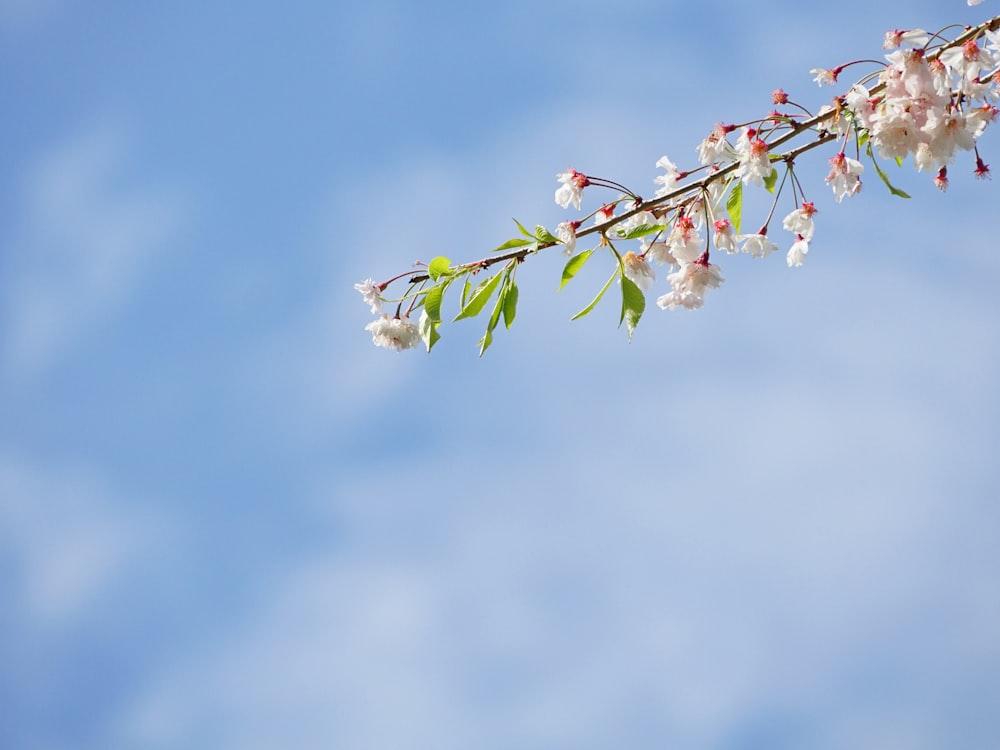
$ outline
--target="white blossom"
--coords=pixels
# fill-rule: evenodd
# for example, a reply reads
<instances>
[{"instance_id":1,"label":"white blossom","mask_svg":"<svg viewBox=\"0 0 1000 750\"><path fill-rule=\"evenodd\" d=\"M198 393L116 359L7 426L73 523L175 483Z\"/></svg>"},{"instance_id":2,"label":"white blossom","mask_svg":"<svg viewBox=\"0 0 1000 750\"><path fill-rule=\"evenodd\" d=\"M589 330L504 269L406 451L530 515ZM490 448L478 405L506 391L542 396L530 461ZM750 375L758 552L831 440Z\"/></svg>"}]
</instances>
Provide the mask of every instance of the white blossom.
<instances>
[{"instance_id":1,"label":"white blossom","mask_svg":"<svg viewBox=\"0 0 1000 750\"><path fill-rule=\"evenodd\" d=\"M705 248L704 242L698 233L692 219L682 216L677 221L668 236L667 241L670 256L677 262L681 264L693 262L704 252Z\"/></svg>"},{"instance_id":2,"label":"white blossom","mask_svg":"<svg viewBox=\"0 0 1000 750\"><path fill-rule=\"evenodd\" d=\"M836 84L840 70L832 69L815 68L810 70L810 74L815 75L814 80L819 86Z\"/></svg>"},{"instance_id":3,"label":"white blossom","mask_svg":"<svg viewBox=\"0 0 1000 750\"><path fill-rule=\"evenodd\" d=\"M648 248L644 248L644 255L649 259L661 264L668 265L680 265L671 252L668 243L661 241L656 241L649 244Z\"/></svg>"},{"instance_id":4,"label":"white blossom","mask_svg":"<svg viewBox=\"0 0 1000 750\"><path fill-rule=\"evenodd\" d=\"M789 267L797 267L802 266L809 249L809 243L806 238L799 236L790 249L786 257L786 262Z\"/></svg>"},{"instance_id":5,"label":"white blossom","mask_svg":"<svg viewBox=\"0 0 1000 750\"><path fill-rule=\"evenodd\" d=\"M699 161L702 165L707 165L717 161L731 158L734 154L734 150L726 138L727 131L725 126L717 124L713 130L696 148Z\"/></svg>"},{"instance_id":6,"label":"white blossom","mask_svg":"<svg viewBox=\"0 0 1000 750\"><path fill-rule=\"evenodd\" d=\"M717 248L731 254L738 252L738 238L731 223L728 219L721 219L714 222L714 243Z\"/></svg>"},{"instance_id":7,"label":"white blossom","mask_svg":"<svg viewBox=\"0 0 1000 750\"><path fill-rule=\"evenodd\" d=\"M567 208L572 203L575 209L580 210L583 196L583 189L590 184L587 176L571 168L565 172L556 175L561 185L555 192L555 202L563 208Z\"/></svg>"},{"instance_id":8,"label":"white blossom","mask_svg":"<svg viewBox=\"0 0 1000 750\"><path fill-rule=\"evenodd\" d=\"M814 223L812 217L817 211L812 203L803 203L802 206L794 210L784 217L783 222L783 228L793 233L798 235L808 241L811 240L814 234Z\"/></svg>"},{"instance_id":9,"label":"white blossom","mask_svg":"<svg viewBox=\"0 0 1000 750\"><path fill-rule=\"evenodd\" d=\"M370 306L371 313L374 314L381 311L383 304L381 297L381 289L370 277L365 282L354 284L354 288L363 295L364 302Z\"/></svg>"},{"instance_id":10,"label":"white blossom","mask_svg":"<svg viewBox=\"0 0 1000 750\"><path fill-rule=\"evenodd\" d=\"M769 158L769 149L766 143L757 136L755 131L745 127L737 144L737 150L740 161L735 175L745 183L762 186L766 178L770 176L773 169Z\"/></svg>"},{"instance_id":11,"label":"white blossom","mask_svg":"<svg viewBox=\"0 0 1000 750\"><path fill-rule=\"evenodd\" d=\"M643 291L648 291L655 281L656 276L654 270L644 257L629 250L622 258L625 276L638 286Z\"/></svg>"},{"instance_id":12,"label":"white blossom","mask_svg":"<svg viewBox=\"0 0 1000 750\"><path fill-rule=\"evenodd\" d=\"M607 223L614 215L615 205L612 203L603 205L596 213L594 219L594 225L596 226Z\"/></svg>"},{"instance_id":13,"label":"white blossom","mask_svg":"<svg viewBox=\"0 0 1000 750\"><path fill-rule=\"evenodd\" d=\"M699 261L682 265L679 270L666 277L672 288L671 291L657 299L657 305L662 309L674 309L681 307L688 309L697 309L703 306L705 293L710 289L717 288L724 280L717 265Z\"/></svg>"},{"instance_id":14,"label":"white blossom","mask_svg":"<svg viewBox=\"0 0 1000 750\"><path fill-rule=\"evenodd\" d=\"M365 329L371 332L373 337L373 342L376 346L401 351L412 348L420 341L418 326L405 315L398 317L390 317L386 314L382 314L379 318L368 324Z\"/></svg>"},{"instance_id":15,"label":"white blossom","mask_svg":"<svg viewBox=\"0 0 1000 750\"><path fill-rule=\"evenodd\" d=\"M577 222L567 221L557 225L555 229L555 236L561 241L564 246L564 253L571 256L574 253L577 239L576 232L577 227L579 226Z\"/></svg>"},{"instance_id":16,"label":"white blossom","mask_svg":"<svg viewBox=\"0 0 1000 750\"><path fill-rule=\"evenodd\" d=\"M653 181L661 186L656 192L657 197L665 196L676 188L678 182L681 177L681 173L673 162L671 162L667 156L662 156L656 163L657 167L667 171L664 175L657 176Z\"/></svg>"},{"instance_id":17,"label":"white blossom","mask_svg":"<svg viewBox=\"0 0 1000 750\"><path fill-rule=\"evenodd\" d=\"M898 30L894 30L886 32L883 45L883 49L895 49L903 46L915 48L921 48L925 46L929 40L929 36L927 32L921 29L915 29L906 31Z\"/></svg>"},{"instance_id":18,"label":"white blossom","mask_svg":"<svg viewBox=\"0 0 1000 750\"><path fill-rule=\"evenodd\" d=\"M861 190L862 185L860 177L865 167L857 160L847 157L842 151L829 160L830 171L825 179L831 186L838 204L846 196L852 196Z\"/></svg>"},{"instance_id":19,"label":"white blossom","mask_svg":"<svg viewBox=\"0 0 1000 750\"><path fill-rule=\"evenodd\" d=\"M758 233L757 234L743 235L740 238L744 243L742 251L749 254L753 257L760 258L765 258L778 248L777 244L769 239L766 234Z\"/></svg>"}]
</instances>

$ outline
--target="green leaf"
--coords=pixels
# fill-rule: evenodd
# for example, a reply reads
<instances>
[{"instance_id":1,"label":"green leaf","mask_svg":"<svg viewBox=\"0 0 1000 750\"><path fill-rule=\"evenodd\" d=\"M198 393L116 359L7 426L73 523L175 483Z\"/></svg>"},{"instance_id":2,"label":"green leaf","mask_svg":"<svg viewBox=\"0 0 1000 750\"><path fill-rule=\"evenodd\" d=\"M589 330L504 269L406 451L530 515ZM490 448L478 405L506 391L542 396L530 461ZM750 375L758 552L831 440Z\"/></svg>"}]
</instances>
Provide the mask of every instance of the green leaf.
<instances>
[{"instance_id":1,"label":"green leaf","mask_svg":"<svg viewBox=\"0 0 1000 750\"><path fill-rule=\"evenodd\" d=\"M872 151L870 142L866 147L866 152L871 160L876 172L888 188L891 194L904 199L909 199L910 195L903 191L893 186L889 180L888 176L881 168L875 158Z\"/></svg>"},{"instance_id":2,"label":"green leaf","mask_svg":"<svg viewBox=\"0 0 1000 750\"><path fill-rule=\"evenodd\" d=\"M493 340L493 336L492 332L488 330L485 334L483 338L482 337L478 343L480 344L479 355L481 358L485 352L489 347Z\"/></svg>"},{"instance_id":3,"label":"green leaf","mask_svg":"<svg viewBox=\"0 0 1000 750\"><path fill-rule=\"evenodd\" d=\"M775 186L777 181L777 171L773 166L770 174L766 177L764 181L764 185L768 192L773 194L775 190Z\"/></svg>"},{"instance_id":4,"label":"green leaf","mask_svg":"<svg viewBox=\"0 0 1000 750\"><path fill-rule=\"evenodd\" d=\"M590 313L596 306L614 280L620 276L620 269L616 268L615 271L590 304L571 318L572 321L583 317Z\"/></svg>"},{"instance_id":5,"label":"green leaf","mask_svg":"<svg viewBox=\"0 0 1000 750\"><path fill-rule=\"evenodd\" d=\"M535 239L534 235L527 230L522 224L515 219L513 219L519 230L524 236L533 239Z\"/></svg>"},{"instance_id":6,"label":"green leaf","mask_svg":"<svg viewBox=\"0 0 1000 750\"><path fill-rule=\"evenodd\" d=\"M535 237L539 242L555 244L559 242L558 238L553 235L542 225L536 225L535 232Z\"/></svg>"},{"instance_id":7,"label":"green leaf","mask_svg":"<svg viewBox=\"0 0 1000 750\"><path fill-rule=\"evenodd\" d=\"M727 198L726 207L729 218L734 230L738 235L741 231L742 205L743 193L741 180L735 180L732 188Z\"/></svg>"},{"instance_id":8,"label":"green leaf","mask_svg":"<svg viewBox=\"0 0 1000 750\"><path fill-rule=\"evenodd\" d=\"M435 286L428 290L423 301L424 308L429 319L436 322L441 322L441 307L445 288L447 284L443 283Z\"/></svg>"},{"instance_id":9,"label":"green leaf","mask_svg":"<svg viewBox=\"0 0 1000 750\"><path fill-rule=\"evenodd\" d=\"M505 328L509 329L514 321L516 314L516 309L519 292L516 284L511 278L508 291L504 299L503 314Z\"/></svg>"},{"instance_id":10,"label":"green leaf","mask_svg":"<svg viewBox=\"0 0 1000 750\"><path fill-rule=\"evenodd\" d=\"M626 233L618 234L619 239L628 240L640 238L661 231L666 228L664 224L645 224L635 227Z\"/></svg>"},{"instance_id":11,"label":"green leaf","mask_svg":"<svg viewBox=\"0 0 1000 750\"><path fill-rule=\"evenodd\" d=\"M564 268L559 289L563 288L578 272L589 259L594 251L588 250L575 255L569 259Z\"/></svg>"},{"instance_id":12,"label":"green leaf","mask_svg":"<svg viewBox=\"0 0 1000 750\"><path fill-rule=\"evenodd\" d=\"M473 317L479 314L485 306L495 290L504 275L501 271L497 274L481 283L473 293L454 320Z\"/></svg>"},{"instance_id":13,"label":"green leaf","mask_svg":"<svg viewBox=\"0 0 1000 750\"><path fill-rule=\"evenodd\" d=\"M521 238L514 238L507 241L500 246L494 249L493 252L500 252L533 244L532 240Z\"/></svg>"},{"instance_id":14,"label":"green leaf","mask_svg":"<svg viewBox=\"0 0 1000 750\"><path fill-rule=\"evenodd\" d=\"M492 331L498 323L503 309L508 288L506 282L501 288L488 322L487 330Z\"/></svg>"},{"instance_id":15,"label":"green leaf","mask_svg":"<svg viewBox=\"0 0 1000 750\"><path fill-rule=\"evenodd\" d=\"M506 297L509 291L509 277L510 271L509 267L507 271L504 275L504 282L499 294L495 305L490 317L484 337L479 341L480 347L479 356L482 356L491 344L493 340L493 331L498 323L502 312L506 304Z\"/></svg>"},{"instance_id":16,"label":"green leaf","mask_svg":"<svg viewBox=\"0 0 1000 750\"><path fill-rule=\"evenodd\" d=\"M640 288L628 277L621 275L622 299L622 308L619 327L624 320L627 327L629 341L643 313L645 306L645 297Z\"/></svg>"},{"instance_id":17,"label":"green leaf","mask_svg":"<svg viewBox=\"0 0 1000 750\"><path fill-rule=\"evenodd\" d=\"M441 338L437 329L440 324L440 320L432 320L429 313L427 316L421 316L419 323L419 333L428 352L430 352L436 342Z\"/></svg>"},{"instance_id":18,"label":"green leaf","mask_svg":"<svg viewBox=\"0 0 1000 750\"><path fill-rule=\"evenodd\" d=\"M442 275L446 275L449 273L451 264L449 258L442 256L438 256L431 261L428 267L428 274L432 280L438 280Z\"/></svg>"}]
</instances>

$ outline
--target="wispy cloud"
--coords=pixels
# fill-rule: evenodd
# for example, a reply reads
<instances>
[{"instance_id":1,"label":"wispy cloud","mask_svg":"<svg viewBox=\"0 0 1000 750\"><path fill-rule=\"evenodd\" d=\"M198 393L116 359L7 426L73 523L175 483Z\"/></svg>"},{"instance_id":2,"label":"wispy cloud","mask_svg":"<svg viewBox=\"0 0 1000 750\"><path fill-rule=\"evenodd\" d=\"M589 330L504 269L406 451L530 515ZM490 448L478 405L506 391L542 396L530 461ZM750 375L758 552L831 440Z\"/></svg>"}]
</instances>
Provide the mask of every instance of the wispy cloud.
<instances>
[{"instance_id":1,"label":"wispy cloud","mask_svg":"<svg viewBox=\"0 0 1000 750\"><path fill-rule=\"evenodd\" d=\"M162 525L126 509L92 471L80 466L57 466L48 462L36 465L9 454L0 454L0 539L6 555L14 561L12 576L6 577L4 586L11 594L15 610L36 628L71 628L80 616L94 613L94 608L117 582L134 570L137 560L155 549L153 531L162 540L168 538Z\"/></svg>"},{"instance_id":2,"label":"wispy cloud","mask_svg":"<svg viewBox=\"0 0 1000 750\"><path fill-rule=\"evenodd\" d=\"M79 132L65 143L52 147L35 161L24 178L20 221L9 229L11 251L5 260L3 362L6 372L19 377L38 373L58 362L94 329L125 305L149 270L155 254L179 223L179 205L176 196L135 172L129 160L130 148L118 129L107 125Z\"/></svg>"},{"instance_id":3,"label":"wispy cloud","mask_svg":"<svg viewBox=\"0 0 1000 750\"><path fill-rule=\"evenodd\" d=\"M642 340L623 351L616 340L558 319L519 329L503 346L517 348L516 367L501 355L484 368L468 350L447 358L446 370L404 362L402 373L363 386L330 370L328 387L344 405L355 399L389 427L388 409L405 403L409 413L400 435L348 473L336 468L317 493L340 543L293 568L256 610L230 630L230 643L154 674L120 722L123 741L150 746L194 745L211 736L222 747L316 746L417 747L605 747L623 739L704 748L743 746L753 737L807 738L814 748L871 744L943 748L961 716L948 695L996 694L980 665L997 665L995 606L985 594L997 562L995 547L969 531L996 517L983 500L997 477L988 448L995 443L995 397L981 401L1000 362L994 336L985 341L975 322L996 317L995 301L851 246L852 229L829 227L806 269L769 274L759 262L728 258L735 277L699 314L650 312ZM921 226L866 222L864 236L875 249L921 246ZM443 170L403 169L415 183L448 186L460 175ZM308 361L309 336L288 343L284 366ZM344 285L345 315L365 316L362 303ZM981 741L986 721L965 722L963 737ZM573 338L569 357L553 341L556 328ZM473 205L457 197L447 205L464 218ZM441 208L415 202L410 219ZM873 680L884 690L876 695L858 689ZM461 218L455 232L471 231L475 220ZM389 370L399 359L376 352Z\"/></svg>"}]
</instances>

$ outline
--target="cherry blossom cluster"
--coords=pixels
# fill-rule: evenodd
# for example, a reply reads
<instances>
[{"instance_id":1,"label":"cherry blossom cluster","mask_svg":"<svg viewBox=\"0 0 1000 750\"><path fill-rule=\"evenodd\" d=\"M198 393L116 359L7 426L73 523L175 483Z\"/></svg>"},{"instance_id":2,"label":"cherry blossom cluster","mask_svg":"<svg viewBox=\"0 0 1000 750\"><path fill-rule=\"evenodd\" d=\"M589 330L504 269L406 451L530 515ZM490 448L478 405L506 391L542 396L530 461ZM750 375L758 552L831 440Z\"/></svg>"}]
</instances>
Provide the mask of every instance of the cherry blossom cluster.
<instances>
[{"instance_id":1,"label":"cherry blossom cluster","mask_svg":"<svg viewBox=\"0 0 1000 750\"><path fill-rule=\"evenodd\" d=\"M724 283L720 267L710 259L713 253L764 258L780 248L768 230L782 200L787 202L780 225L790 236L784 255L788 267L803 266L814 238L817 207L807 196L795 167L797 158L822 146L833 146L826 181L837 203L860 192L866 160L893 194L909 197L891 184L879 160L903 162L910 156L917 171L934 172L933 183L943 190L948 186L947 172L961 152L971 152L976 178L990 176L977 142L1000 111L1000 20L999 16L948 39L922 30L892 30L884 36L885 61L814 114L779 89L772 96L773 110L762 118L738 124L717 124L695 149L698 166L684 171L666 156L658 159L655 196L646 200L624 185L570 168L557 175L556 204L581 212L586 198L596 190L611 191L611 197L583 216L559 223L551 232L540 225L531 230L516 222L520 235L500 245L491 256L470 263L454 264L444 255L378 284L371 279L355 286L377 318L366 327L377 346L402 351L423 343L429 352L440 337L443 299L450 289L460 289L457 321L490 310L486 331L480 342L480 355L489 347L501 319L509 329L517 312L516 270L530 256L550 247L561 247L566 257L560 288L573 279L594 254L605 253L612 259L612 275L589 304L574 319L589 313L615 284L621 291L621 317L630 337L645 309L645 296L657 282L657 266L664 266L667 289L655 299L660 309L702 308L707 293ZM755 188L767 191L771 208L757 231L743 232L743 191ZM811 71L820 86L837 84L846 68L871 64L871 60ZM406 287L395 300L385 293L396 282ZM392 315L382 311L386 303L397 305Z\"/></svg>"}]
</instances>

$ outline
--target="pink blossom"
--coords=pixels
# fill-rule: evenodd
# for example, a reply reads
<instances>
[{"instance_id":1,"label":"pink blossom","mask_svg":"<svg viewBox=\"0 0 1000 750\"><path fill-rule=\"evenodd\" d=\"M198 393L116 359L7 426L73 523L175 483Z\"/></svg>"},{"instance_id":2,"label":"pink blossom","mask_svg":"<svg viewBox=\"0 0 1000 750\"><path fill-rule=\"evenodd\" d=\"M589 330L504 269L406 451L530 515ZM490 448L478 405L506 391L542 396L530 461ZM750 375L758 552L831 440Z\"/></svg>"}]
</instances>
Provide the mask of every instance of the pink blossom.
<instances>
[{"instance_id":1,"label":"pink blossom","mask_svg":"<svg viewBox=\"0 0 1000 750\"><path fill-rule=\"evenodd\" d=\"M943 192L947 190L948 184L947 171L947 167L941 167L933 182L937 188Z\"/></svg>"}]
</instances>

